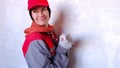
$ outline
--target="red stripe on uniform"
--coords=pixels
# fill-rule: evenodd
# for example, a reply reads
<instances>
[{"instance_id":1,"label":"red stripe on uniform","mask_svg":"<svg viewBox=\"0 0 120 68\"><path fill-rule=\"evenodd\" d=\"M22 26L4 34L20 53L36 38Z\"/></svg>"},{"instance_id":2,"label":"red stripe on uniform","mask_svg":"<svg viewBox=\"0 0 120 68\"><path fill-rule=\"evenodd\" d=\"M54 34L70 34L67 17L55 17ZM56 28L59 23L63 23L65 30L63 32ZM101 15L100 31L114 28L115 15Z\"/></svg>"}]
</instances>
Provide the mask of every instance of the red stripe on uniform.
<instances>
[{"instance_id":1,"label":"red stripe on uniform","mask_svg":"<svg viewBox=\"0 0 120 68\"><path fill-rule=\"evenodd\" d=\"M32 33L26 36L25 42L24 43L22 49L24 56L25 56L28 49L29 45L31 41L39 39L39 40L43 39L40 37L40 33L36 32L37 33Z\"/></svg>"}]
</instances>

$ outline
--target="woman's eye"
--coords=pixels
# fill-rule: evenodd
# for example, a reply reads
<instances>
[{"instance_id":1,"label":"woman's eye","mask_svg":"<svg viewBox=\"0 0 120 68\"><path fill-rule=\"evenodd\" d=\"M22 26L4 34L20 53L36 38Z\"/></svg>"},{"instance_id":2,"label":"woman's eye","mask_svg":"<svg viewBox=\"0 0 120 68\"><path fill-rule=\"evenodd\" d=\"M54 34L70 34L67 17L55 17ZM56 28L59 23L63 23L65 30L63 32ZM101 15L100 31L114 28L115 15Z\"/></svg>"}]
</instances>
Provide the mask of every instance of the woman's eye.
<instances>
[{"instance_id":1,"label":"woman's eye","mask_svg":"<svg viewBox=\"0 0 120 68\"><path fill-rule=\"evenodd\" d=\"M37 11L35 10L33 10L33 13L37 13Z\"/></svg>"},{"instance_id":2,"label":"woman's eye","mask_svg":"<svg viewBox=\"0 0 120 68\"><path fill-rule=\"evenodd\" d=\"M47 8L44 8L44 10L47 10Z\"/></svg>"},{"instance_id":3,"label":"woman's eye","mask_svg":"<svg viewBox=\"0 0 120 68\"><path fill-rule=\"evenodd\" d=\"M42 9L45 11L47 11L47 8L45 7Z\"/></svg>"}]
</instances>

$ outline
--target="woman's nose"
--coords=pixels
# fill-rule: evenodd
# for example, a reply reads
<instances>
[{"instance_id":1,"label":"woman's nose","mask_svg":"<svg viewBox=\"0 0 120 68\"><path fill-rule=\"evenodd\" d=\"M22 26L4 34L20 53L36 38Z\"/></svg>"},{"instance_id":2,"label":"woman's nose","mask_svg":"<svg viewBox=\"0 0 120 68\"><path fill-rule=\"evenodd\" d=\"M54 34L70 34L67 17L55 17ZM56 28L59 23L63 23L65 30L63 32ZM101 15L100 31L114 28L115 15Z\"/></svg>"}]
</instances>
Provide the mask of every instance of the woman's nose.
<instances>
[{"instance_id":1,"label":"woman's nose","mask_svg":"<svg viewBox=\"0 0 120 68\"><path fill-rule=\"evenodd\" d=\"M38 14L38 16L43 16L44 15L42 11L39 11Z\"/></svg>"}]
</instances>

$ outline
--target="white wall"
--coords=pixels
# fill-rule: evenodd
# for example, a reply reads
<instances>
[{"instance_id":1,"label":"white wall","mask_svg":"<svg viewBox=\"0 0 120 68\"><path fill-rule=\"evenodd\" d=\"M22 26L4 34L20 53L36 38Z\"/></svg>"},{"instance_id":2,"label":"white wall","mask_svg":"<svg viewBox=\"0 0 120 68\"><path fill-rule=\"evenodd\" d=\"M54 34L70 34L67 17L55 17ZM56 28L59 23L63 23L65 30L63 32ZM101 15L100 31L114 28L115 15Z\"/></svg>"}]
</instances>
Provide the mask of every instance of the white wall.
<instances>
[{"instance_id":1,"label":"white wall","mask_svg":"<svg viewBox=\"0 0 120 68\"><path fill-rule=\"evenodd\" d=\"M119 41L120 39L120 0L47 0L49 1L52 12L52 17L51 15L50 23L55 25L58 30L57 33L60 35L61 31L66 32L71 34L74 41L75 41L74 46L71 50L70 53L70 61L69 68L120 68L120 49L119 51L120 45ZM0 21L1 19L0 28L0 68L27 68L27 65L24 58L21 50L24 39L24 35L23 30L28 26L29 26L31 21L27 10L27 0L17 1L19 0L1 0L0 3ZM62 28L62 30L59 29Z\"/></svg>"}]
</instances>

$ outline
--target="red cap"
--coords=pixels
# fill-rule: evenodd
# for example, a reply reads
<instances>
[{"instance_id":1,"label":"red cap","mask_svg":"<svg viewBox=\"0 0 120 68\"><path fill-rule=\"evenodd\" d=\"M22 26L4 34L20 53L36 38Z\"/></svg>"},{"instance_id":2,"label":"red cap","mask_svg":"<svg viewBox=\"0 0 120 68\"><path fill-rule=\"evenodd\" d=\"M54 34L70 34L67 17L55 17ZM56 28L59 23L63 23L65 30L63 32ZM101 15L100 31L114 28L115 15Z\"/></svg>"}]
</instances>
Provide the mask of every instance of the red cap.
<instances>
[{"instance_id":1,"label":"red cap","mask_svg":"<svg viewBox=\"0 0 120 68\"><path fill-rule=\"evenodd\" d=\"M28 10L29 10L34 7L37 6L49 6L49 4L47 0L28 0Z\"/></svg>"}]
</instances>

